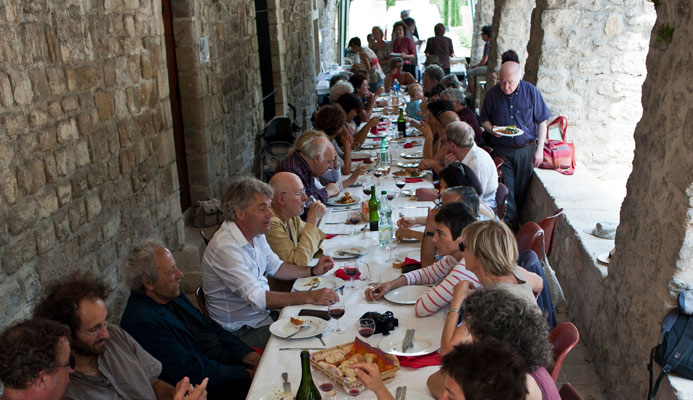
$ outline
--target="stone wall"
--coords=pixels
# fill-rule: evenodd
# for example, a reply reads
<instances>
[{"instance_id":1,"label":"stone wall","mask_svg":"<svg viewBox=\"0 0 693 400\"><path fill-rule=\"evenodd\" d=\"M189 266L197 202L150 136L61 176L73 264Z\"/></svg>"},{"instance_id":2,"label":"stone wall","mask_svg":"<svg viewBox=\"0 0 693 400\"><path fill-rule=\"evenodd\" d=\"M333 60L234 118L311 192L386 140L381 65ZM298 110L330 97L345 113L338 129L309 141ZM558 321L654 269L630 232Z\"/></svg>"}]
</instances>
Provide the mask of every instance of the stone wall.
<instances>
[{"instance_id":1,"label":"stone wall","mask_svg":"<svg viewBox=\"0 0 693 400\"><path fill-rule=\"evenodd\" d=\"M255 137L262 128L262 101L254 0L203 1L191 0L173 0L173 21L186 152L192 202L220 196L228 181L239 172L251 172L256 153ZM198 54L198 42L201 37L208 37L210 50L210 62L200 65Z\"/></svg>"},{"instance_id":2,"label":"stone wall","mask_svg":"<svg viewBox=\"0 0 693 400\"><path fill-rule=\"evenodd\" d=\"M481 28L486 25L491 25L493 17L495 4L493 0L477 0L475 7L475 12L473 24L471 55L471 61L472 65L477 64L483 56L483 50L485 42L481 38Z\"/></svg>"},{"instance_id":3,"label":"stone wall","mask_svg":"<svg viewBox=\"0 0 693 400\"><path fill-rule=\"evenodd\" d=\"M500 61L502 53L511 49L517 52L521 64L524 65L527 55L527 46L530 37L531 15L535 5L535 0L495 0L495 6L493 16L493 31L495 35L491 40L491 45L488 64L488 72L493 71L500 66Z\"/></svg>"},{"instance_id":4,"label":"stone wall","mask_svg":"<svg viewBox=\"0 0 693 400\"><path fill-rule=\"evenodd\" d=\"M7 0L0 7L0 143L0 258L2 262L0 277L0 326L30 315L32 303L46 284L74 270L90 271L104 278L122 294L118 281L118 265L135 239L147 234L163 238L174 249L183 241L183 231L171 120L160 1L138 0L94 2L72 1L59 2ZM114 297L122 305L123 296Z\"/></svg>"},{"instance_id":5,"label":"stone wall","mask_svg":"<svg viewBox=\"0 0 693 400\"><path fill-rule=\"evenodd\" d=\"M546 6L540 17L541 28L532 28L530 58L527 62L527 79L536 83L550 107L554 116L563 115L569 119L570 139L575 141L577 156L598 178L625 181L629 173L634 145L632 137L635 126L641 115L640 92L646 74L645 61L647 43L655 16L651 2L643 0L584 2L568 2L564 0L539 1Z\"/></svg>"},{"instance_id":6,"label":"stone wall","mask_svg":"<svg viewBox=\"0 0 693 400\"><path fill-rule=\"evenodd\" d=\"M337 19L337 0L320 0L318 1L320 20L319 18L321 40L320 41L320 60L326 63L338 63L337 48Z\"/></svg>"}]
</instances>

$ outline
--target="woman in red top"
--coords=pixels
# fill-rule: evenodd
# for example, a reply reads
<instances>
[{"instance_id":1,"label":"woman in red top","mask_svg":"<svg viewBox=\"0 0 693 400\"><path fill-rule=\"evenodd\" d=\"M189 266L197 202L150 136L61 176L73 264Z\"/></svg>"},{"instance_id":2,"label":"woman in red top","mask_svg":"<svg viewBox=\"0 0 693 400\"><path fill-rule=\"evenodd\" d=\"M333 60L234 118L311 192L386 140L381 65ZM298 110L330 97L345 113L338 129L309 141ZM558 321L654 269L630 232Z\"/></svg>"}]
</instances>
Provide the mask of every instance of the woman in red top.
<instances>
[{"instance_id":1,"label":"woman in red top","mask_svg":"<svg viewBox=\"0 0 693 400\"><path fill-rule=\"evenodd\" d=\"M408 72L403 72L403 62L402 58L398 57L392 57L389 62L390 72L385 78L384 83L384 89L386 93L390 91L395 79L402 85L409 85L416 82L415 78Z\"/></svg>"},{"instance_id":2,"label":"woman in red top","mask_svg":"<svg viewBox=\"0 0 693 400\"><path fill-rule=\"evenodd\" d=\"M415 73L416 63L416 48L412 39L405 36L405 29L407 29L404 23L399 20L394 26L393 31L392 50L393 54L399 54L404 61L403 70L413 75Z\"/></svg>"}]
</instances>

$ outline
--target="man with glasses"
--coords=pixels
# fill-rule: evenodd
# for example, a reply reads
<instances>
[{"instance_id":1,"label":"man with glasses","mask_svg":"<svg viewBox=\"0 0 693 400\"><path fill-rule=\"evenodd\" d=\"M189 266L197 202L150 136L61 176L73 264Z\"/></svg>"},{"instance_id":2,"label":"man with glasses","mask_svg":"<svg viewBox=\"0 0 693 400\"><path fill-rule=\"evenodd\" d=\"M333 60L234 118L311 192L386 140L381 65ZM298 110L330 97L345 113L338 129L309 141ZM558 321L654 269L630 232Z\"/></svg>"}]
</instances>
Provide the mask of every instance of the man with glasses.
<instances>
[{"instance_id":1,"label":"man with glasses","mask_svg":"<svg viewBox=\"0 0 693 400\"><path fill-rule=\"evenodd\" d=\"M270 228L266 238L272 250L282 261L297 265L308 265L317 251L325 235L318 227L320 220L327 212L326 206L318 200L313 201L312 204L307 204L307 196L303 184L298 176L290 172L280 172L272 176L269 184L274 191L271 209L273 215L270 221ZM292 281L280 281L272 278L269 282L272 290L291 291ZM304 211L304 206L308 206L307 214L305 223L300 217Z\"/></svg>"},{"instance_id":2,"label":"man with glasses","mask_svg":"<svg viewBox=\"0 0 693 400\"><path fill-rule=\"evenodd\" d=\"M37 400L57 400L61 399L70 380L70 376L74 371L74 359L70 355L70 331L67 326L51 320L37 318L15 324L6 329L0 336L0 381L4 386L4 391L1 395L4 400L32 399Z\"/></svg>"},{"instance_id":3,"label":"man with glasses","mask_svg":"<svg viewBox=\"0 0 693 400\"><path fill-rule=\"evenodd\" d=\"M249 346L264 348L270 335L269 328L273 321L270 311L289 305L308 304L327 305L338 300L337 294L332 289L323 289L301 292L284 293L270 290L267 276L282 280L322 275L333 268L334 262L330 257L323 256L314 267L302 266L282 261L271 249L264 235L269 231L273 214L271 208L273 193L272 187L252 177L246 176L237 178L231 182L222 199L222 209L225 220L208 245L202 258L203 286L210 317Z\"/></svg>"},{"instance_id":4,"label":"man with glasses","mask_svg":"<svg viewBox=\"0 0 693 400\"><path fill-rule=\"evenodd\" d=\"M484 99L481 116L482 127L488 132L493 150L492 157L502 157L504 162L501 168L504 183L509 191L505 221L516 231L519 226L519 214L526 200L527 191L534 167L540 165L543 159L543 151L547 130L547 121L550 116L550 111L537 88L530 83L522 80L522 69L519 63L508 61L502 65L500 72L500 82L488 91ZM515 136L503 136L493 131L495 126L514 126L522 130L522 134Z\"/></svg>"},{"instance_id":5,"label":"man with glasses","mask_svg":"<svg viewBox=\"0 0 693 400\"><path fill-rule=\"evenodd\" d=\"M64 395L63 399L111 399L115 398L152 400L173 399L206 399L206 379L194 389L189 383L188 378L184 378L174 387L157 378L161 371L161 363L144 350L135 340L118 326L108 324L107 319L108 313L105 303L109 290L104 282L88 274L79 274L75 273L66 279L55 283L48 287L46 295L37 306L34 313L35 317L50 319L67 325L72 333L71 338L71 353L75 360L74 371Z\"/></svg>"}]
</instances>

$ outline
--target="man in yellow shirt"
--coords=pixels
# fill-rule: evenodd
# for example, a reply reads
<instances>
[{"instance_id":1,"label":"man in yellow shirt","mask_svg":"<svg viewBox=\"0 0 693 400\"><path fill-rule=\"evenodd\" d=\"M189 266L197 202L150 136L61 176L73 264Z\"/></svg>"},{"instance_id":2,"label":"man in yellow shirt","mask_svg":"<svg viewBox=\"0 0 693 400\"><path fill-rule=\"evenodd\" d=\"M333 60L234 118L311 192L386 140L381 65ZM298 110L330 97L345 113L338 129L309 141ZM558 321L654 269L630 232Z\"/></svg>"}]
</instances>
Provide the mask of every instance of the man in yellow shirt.
<instances>
[{"instance_id":1,"label":"man in yellow shirt","mask_svg":"<svg viewBox=\"0 0 693 400\"><path fill-rule=\"evenodd\" d=\"M274 191L271 210L273 215L270 221L270 229L266 236L267 241L271 248L282 261L297 265L308 265L317 251L325 235L317 226L322 217L326 214L327 208L318 200L314 201L308 210L305 222L300 219L307 197L302 181L296 174L289 172L279 172L272 177L269 183ZM290 291L293 283L289 281L281 281L270 279L270 286L273 290Z\"/></svg>"}]
</instances>

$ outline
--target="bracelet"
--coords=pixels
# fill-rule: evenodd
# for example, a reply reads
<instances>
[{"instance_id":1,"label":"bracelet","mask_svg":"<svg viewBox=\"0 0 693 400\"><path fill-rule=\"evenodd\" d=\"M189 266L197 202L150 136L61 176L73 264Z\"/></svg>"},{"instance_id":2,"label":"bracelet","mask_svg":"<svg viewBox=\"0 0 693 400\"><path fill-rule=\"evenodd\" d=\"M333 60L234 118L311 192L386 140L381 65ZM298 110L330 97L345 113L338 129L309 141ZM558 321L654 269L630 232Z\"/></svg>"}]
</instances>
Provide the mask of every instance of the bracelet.
<instances>
[{"instance_id":1,"label":"bracelet","mask_svg":"<svg viewBox=\"0 0 693 400\"><path fill-rule=\"evenodd\" d=\"M432 237L434 236L434 232L433 232L428 231L424 232L424 237Z\"/></svg>"},{"instance_id":2,"label":"bracelet","mask_svg":"<svg viewBox=\"0 0 693 400\"><path fill-rule=\"evenodd\" d=\"M314 273L314 268L316 267L312 266L314 267L310 267L310 276L317 276Z\"/></svg>"},{"instance_id":3,"label":"bracelet","mask_svg":"<svg viewBox=\"0 0 693 400\"><path fill-rule=\"evenodd\" d=\"M449 308L447 311L447 313L455 313L459 314L460 313L460 309L458 308Z\"/></svg>"}]
</instances>

